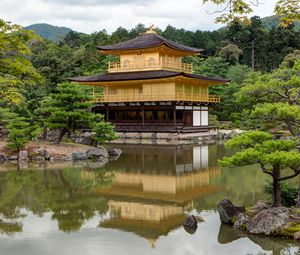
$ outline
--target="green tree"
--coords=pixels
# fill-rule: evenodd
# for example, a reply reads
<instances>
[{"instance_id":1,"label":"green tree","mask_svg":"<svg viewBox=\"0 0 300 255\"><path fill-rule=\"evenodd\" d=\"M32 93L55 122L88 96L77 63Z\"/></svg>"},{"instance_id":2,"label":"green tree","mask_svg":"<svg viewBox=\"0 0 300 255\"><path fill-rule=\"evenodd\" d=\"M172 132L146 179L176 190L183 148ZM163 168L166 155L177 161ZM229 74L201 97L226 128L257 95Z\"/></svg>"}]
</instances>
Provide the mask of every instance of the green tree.
<instances>
[{"instance_id":1,"label":"green tree","mask_svg":"<svg viewBox=\"0 0 300 255\"><path fill-rule=\"evenodd\" d=\"M8 137L7 144L10 149L16 150L19 152L21 148L23 148L34 136L35 127L31 126L31 124L26 118L14 115L13 117L14 118L9 121L7 126L8 132Z\"/></svg>"},{"instance_id":2,"label":"green tree","mask_svg":"<svg viewBox=\"0 0 300 255\"><path fill-rule=\"evenodd\" d=\"M239 49L237 45L229 43L220 50L218 55L222 58L226 60L226 62L227 62L231 64L237 64L241 55L244 52L240 49Z\"/></svg>"},{"instance_id":3,"label":"green tree","mask_svg":"<svg viewBox=\"0 0 300 255\"><path fill-rule=\"evenodd\" d=\"M34 84L43 82L43 78L39 75L29 60L28 57L31 53L29 46L30 42L34 40L42 40L31 31L24 30L20 26L11 24L0 19L0 100L8 104L20 104L24 99L23 93L26 88Z\"/></svg>"},{"instance_id":4,"label":"green tree","mask_svg":"<svg viewBox=\"0 0 300 255\"><path fill-rule=\"evenodd\" d=\"M282 68L274 71L268 74L261 74L257 73L249 77L244 87L240 91L236 93L237 102L244 110L245 117L248 118L253 119L256 124L251 124L254 126L259 127L263 124L274 127L280 124L282 129L288 129L292 135L300 138L299 126L300 122L299 108L300 104L300 62L296 62L293 68Z\"/></svg>"},{"instance_id":5,"label":"green tree","mask_svg":"<svg viewBox=\"0 0 300 255\"><path fill-rule=\"evenodd\" d=\"M117 138L116 134L114 130L114 126L111 123L105 122L102 120L94 124L92 130L94 133L93 137L91 138L95 141L95 145L99 144L98 143L102 144L108 142Z\"/></svg>"},{"instance_id":6,"label":"green tree","mask_svg":"<svg viewBox=\"0 0 300 255\"><path fill-rule=\"evenodd\" d=\"M229 157L225 157L220 161L223 166L239 166L259 163L262 171L272 177L272 195L273 199L272 204L273 207L281 206L281 193L280 182L293 178L300 174L300 155L296 150L297 143L292 140L274 140L272 135L266 132L258 131L252 131L254 132L245 133L235 137L226 143L226 146L236 148L242 150ZM292 172L285 175L283 175L283 170Z\"/></svg>"},{"instance_id":7,"label":"green tree","mask_svg":"<svg viewBox=\"0 0 300 255\"><path fill-rule=\"evenodd\" d=\"M92 106L91 97L88 92L84 89L77 83L72 83L66 82L57 85L57 92L50 95L51 100L47 105L47 111L51 114L45 119L45 123L48 128L60 130L56 143L59 144L63 138L68 132L83 128L84 127L90 127L95 118L95 114L90 111L90 109Z\"/></svg>"}]
</instances>

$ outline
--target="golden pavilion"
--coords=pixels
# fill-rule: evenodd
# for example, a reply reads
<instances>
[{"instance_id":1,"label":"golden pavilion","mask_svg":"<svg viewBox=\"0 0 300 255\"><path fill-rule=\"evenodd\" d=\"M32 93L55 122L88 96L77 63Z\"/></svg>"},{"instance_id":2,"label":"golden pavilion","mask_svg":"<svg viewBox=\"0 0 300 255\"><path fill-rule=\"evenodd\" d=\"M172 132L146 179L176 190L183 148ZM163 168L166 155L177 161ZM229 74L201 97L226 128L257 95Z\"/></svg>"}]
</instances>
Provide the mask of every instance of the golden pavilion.
<instances>
[{"instance_id":1,"label":"golden pavilion","mask_svg":"<svg viewBox=\"0 0 300 255\"><path fill-rule=\"evenodd\" d=\"M219 96L210 95L208 90L209 86L225 84L230 80L193 74L193 65L182 61L185 56L200 56L204 50L179 44L159 36L151 27L147 32L131 40L111 45L97 46L100 53L113 55L119 57L119 61L114 63L109 62L107 73L86 77L76 77L69 80L92 86L95 106L92 111L105 115L105 120L115 124L116 131L125 132L194 132L205 131L209 130L208 111L209 106L220 102ZM104 92L98 97L95 92L100 86Z\"/></svg>"}]
</instances>

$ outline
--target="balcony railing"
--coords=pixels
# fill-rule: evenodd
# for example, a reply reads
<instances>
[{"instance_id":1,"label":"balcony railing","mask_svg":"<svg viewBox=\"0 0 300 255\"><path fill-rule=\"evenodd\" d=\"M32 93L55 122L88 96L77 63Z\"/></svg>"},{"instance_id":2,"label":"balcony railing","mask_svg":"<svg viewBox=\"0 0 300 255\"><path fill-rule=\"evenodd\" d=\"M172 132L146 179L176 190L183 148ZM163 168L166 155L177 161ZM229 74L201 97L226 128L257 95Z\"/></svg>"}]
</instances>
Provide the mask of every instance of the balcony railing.
<instances>
[{"instance_id":1,"label":"balcony railing","mask_svg":"<svg viewBox=\"0 0 300 255\"><path fill-rule=\"evenodd\" d=\"M113 72L118 72L139 71L160 70L162 70L161 69L173 71L178 71L182 72L191 73L193 72L193 65L188 63L170 62L159 61L157 62L150 62L144 61L142 62L136 62L125 64L126 63L116 62L109 62L108 65L108 72L112 73Z\"/></svg>"},{"instance_id":2,"label":"balcony railing","mask_svg":"<svg viewBox=\"0 0 300 255\"><path fill-rule=\"evenodd\" d=\"M143 94L121 95L107 95L96 97L94 97L93 101L95 102L110 103L131 102L145 102L166 101L181 101L200 102L215 103L219 103L220 101L220 97L216 95L202 95L184 94L180 94L176 93L178 94L168 95L147 95Z\"/></svg>"}]
</instances>

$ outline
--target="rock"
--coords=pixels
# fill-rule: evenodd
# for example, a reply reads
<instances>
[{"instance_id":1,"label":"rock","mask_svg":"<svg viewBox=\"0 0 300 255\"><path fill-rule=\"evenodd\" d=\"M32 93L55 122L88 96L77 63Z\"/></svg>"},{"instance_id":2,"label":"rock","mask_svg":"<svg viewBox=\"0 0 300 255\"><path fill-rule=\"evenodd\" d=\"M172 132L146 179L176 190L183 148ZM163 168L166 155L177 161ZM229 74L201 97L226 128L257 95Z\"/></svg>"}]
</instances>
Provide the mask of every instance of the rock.
<instances>
[{"instance_id":1,"label":"rock","mask_svg":"<svg viewBox=\"0 0 300 255\"><path fill-rule=\"evenodd\" d=\"M221 222L227 224L233 224L233 219L238 213L246 211L244 207L235 207L229 199L223 199L218 205L217 210L218 210Z\"/></svg>"},{"instance_id":2,"label":"rock","mask_svg":"<svg viewBox=\"0 0 300 255\"><path fill-rule=\"evenodd\" d=\"M88 158L89 159L98 159L99 157L108 158L109 156L107 150L103 147L96 147L98 148L93 148L88 150L87 152L86 150L86 154Z\"/></svg>"},{"instance_id":3,"label":"rock","mask_svg":"<svg viewBox=\"0 0 300 255\"><path fill-rule=\"evenodd\" d=\"M13 155L8 158L10 160L18 160L18 155Z\"/></svg>"},{"instance_id":4,"label":"rock","mask_svg":"<svg viewBox=\"0 0 300 255\"><path fill-rule=\"evenodd\" d=\"M38 148L40 149L36 149L38 150L36 151L39 156L42 156L46 159L44 160L49 160L51 156L47 150L43 148Z\"/></svg>"},{"instance_id":5,"label":"rock","mask_svg":"<svg viewBox=\"0 0 300 255\"><path fill-rule=\"evenodd\" d=\"M121 149L113 148L111 149L109 149L108 152L109 156L114 157L119 157L123 151Z\"/></svg>"},{"instance_id":6,"label":"rock","mask_svg":"<svg viewBox=\"0 0 300 255\"><path fill-rule=\"evenodd\" d=\"M274 207L267 209L263 210L256 215L251 219L250 220L247 229L251 234L265 234L267 235L274 234L279 230L285 226L289 220L290 216L290 212L288 208L282 207Z\"/></svg>"},{"instance_id":7,"label":"rock","mask_svg":"<svg viewBox=\"0 0 300 255\"><path fill-rule=\"evenodd\" d=\"M0 163L3 162L7 161L8 159L4 153L0 153Z\"/></svg>"},{"instance_id":8,"label":"rock","mask_svg":"<svg viewBox=\"0 0 300 255\"><path fill-rule=\"evenodd\" d=\"M74 152L73 152L71 156L72 156L72 160L76 161L79 160L84 160L88 159L88 158L85 152L81 152L78 151Z\"/></svg>"},{"instance_id":9,"label":"rock","mask_svg":"<svg viewBox=\"0 0 300 255\"><path fill-rule=\"evenodd\" d=\"M87 145L91 145L93 144L93 140L92 138L95 133L96 132L83 132L85 133L81 133L78 137L78 135L74 134L71 135L71 138L74 142L83 144Z\"/></svg>"},{"instance_id":10,"label":"rock","mask_svg":"<svg viewBox=\"0 0 300 255\"><path fill-rule=\"evenodd\" d=\"M52 155L49 160L50 162L54 162L55 160L55 159Z\"/></svg>"},{"instance_id":11,"label":"rock","mask_svg":"<svg viewBox=\"0 0 300 255\"><path fill-rule=\"evenodd\" d=\"M191 234L194 234L196 232L197 228L197 222L196 218L192 215L189 215L186 219L184 223L183 222L183 226L185 230L185 231Z\"/></svg>"},{"instance_id":12,"label":"rock","mask_svg":"<svg viewBox=\"0 0 300 255\"><path fill-rule=\"evenodd\" d=\"M250 211L255 214L259 213L260 211L265 210L271 208L271 206L265 202L263 201L258 201L254 206L250 208Z\"/></svg>"},{"instance_id":13,"label":"rock","mask_svg":"<svg viewBox=\"0 0 300 255\"><path fill-rule=\"evenodd\" d=\"M44 162L45 160L46 159L42 156L36 156L32 157L32 160L40 162Z\"/></svg>"},{"instance_id":14,"label":"rock","mask_svg":"<svg viewBox=\"0 0 300 255\"><path fill-rule=\"evenodd\" d=\"M295 231L293 238L296 240L300 240L300 231L296 232Z\"/></svg>"},{"instance_id":15,"label":"rock","mask_svg":"<svg viewBox=\"0 0 300 255\"><path fill-rule=\"evenodd\" d=\"M70 156L66 156L58 155L57 157L56 155L54 159L58 161L71 161L72 159L72 157Z\"/></svg>"},{"instance_id":16,"label":"rock","mask_svg":"<svg viewBox=\"0 0 300 255\"><path fill-rule=\"evenodd\" d=\"M21 161L28 161L28 152L25 150L21 151L19 151L19 154L18 159Z\"/></svg>"},{"instance_id":17,"label":"rock","mask_svg":"<svg viewBox=\"0 0 300 255\"><path fill-rule=\"evenodd\" d=\"M233 227L239 229L246 229L247 226L250 220L250 217L244 213L241 213L237 214L236 218L236 222L235 222Z\"/></svg>"}]
</instances>

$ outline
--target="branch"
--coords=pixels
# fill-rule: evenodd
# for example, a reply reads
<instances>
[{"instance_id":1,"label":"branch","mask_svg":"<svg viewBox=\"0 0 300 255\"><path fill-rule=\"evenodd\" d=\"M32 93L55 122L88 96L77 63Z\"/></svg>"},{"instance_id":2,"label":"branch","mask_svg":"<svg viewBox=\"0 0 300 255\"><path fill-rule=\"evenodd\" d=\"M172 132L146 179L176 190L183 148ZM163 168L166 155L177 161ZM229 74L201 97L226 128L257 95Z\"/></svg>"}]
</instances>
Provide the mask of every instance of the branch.
<instances>
[{"instance_id":1,"label":"branch","mask_svg":"<svg viewBox=\"0 0 300 255\"><path fill-rule=\"evenodd\" d=\"M267 169L264 164L260 161L258 159L257 163L259 163L263 172L272 176L273 177L274 177L273 173L267 170Z\"/></svg>"},{"instance_id":2,"label":"branch","mask_svg":"<svg viewBox=\"0 0 300 255\"><path fill-rule=\"evenodd\" d=\"M295 96L293 100L295 104L296 104L300 96L300 91L299 91L296 96Z\"/></svg>"},{"instance_id":3,"label":"branch","mask_svg":"<svg viewBox=\"0 0 300 255\"><path fill-rule=\"evenodd\" d=\"M300 171L296 171L293 169L295 172L294 174L282 177L277 180L282 181L290 179L295 177L300 174Z\"/></svg>"}]
</instances>

